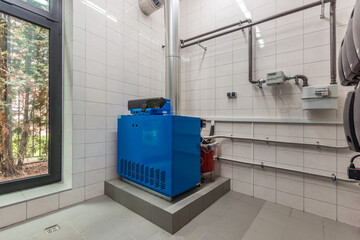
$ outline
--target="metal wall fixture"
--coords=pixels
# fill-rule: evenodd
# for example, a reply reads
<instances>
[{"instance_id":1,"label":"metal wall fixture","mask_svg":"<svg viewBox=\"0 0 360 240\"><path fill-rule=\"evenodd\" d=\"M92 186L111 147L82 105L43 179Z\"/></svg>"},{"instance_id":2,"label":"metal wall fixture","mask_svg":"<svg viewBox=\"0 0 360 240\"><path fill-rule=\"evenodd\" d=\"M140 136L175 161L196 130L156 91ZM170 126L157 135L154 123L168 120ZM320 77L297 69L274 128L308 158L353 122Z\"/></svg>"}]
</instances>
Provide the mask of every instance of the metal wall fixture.
<instances>
[{"instance_id":1,"label":"metal wall fixture","mask_svg":"<svg viewBox=\"0 0 360 240\"><path fill-rule=\"evenodd\" d=\"M164 0L138 0L138 3L139 7L144 14L148 16L150 15L162 7L164 3Z\"/></svg>"},{"instance_id":2,"label":"metal wall fixture","mask_svg":"<svg viewBox=\"0 0 360 240\"><path fill-rule=\"evenodd\" d=\"M252 62L253 57L252 44L253 40L252 33L252 27L272 20L308 9L318 6L322 6L322 10L325 3L330 3L330 58L331 80L330 84L337 84L336 79L336 0L321 0L296 8L258 20L253 22L249 19L236 23L219 28L187 39L181 40L181 48L186 48L216 38L232 33L249 28L249 54L249 82L253 84L259 84L259 81L265 82L262 80L253 80L252 73L253 69ZM234 27L238 27L237 28L225 31L224 30ZM249 24L243 25L241 24L246 22ZM298 79L304 75L298 75ZM209 37L201 38L205 36Z\"/></svg>"},{"instance_id":3,"label":"metal wall fixture","mask_svg":"<svg viewBox=\"0 0 360 240\"><path fill-rule=\"evenodd\" d=\"M266 79L260 79L256 81L252 81L250 77L249 80L252 83L257 83L258 88L262 88L262 85L266 83L269 86L273 85L277 85L285 83L286 81L295 80L295 84L299 85L299 80L300 78L303 82L303 87L308 87L308 78L304 75L299 74L294 76L287 76L281 71L276 72L268 73Z\"/></svg>"},{"instance_id":4,"label":"metal wall fixture","mask_svg":"<svg viewBox=\"0 0 360 240\"><path fill-rule=\"evenodd\" d=\"M324 145L319 143L321 142L311 143L298 142L290 141L292 142L286 141L275 140L267 139L255 138L241 137L233 136L219 135L215 135L213 136L204 136L203 139L220 139L218 138L224 139L239 140L243 141L262 142L268 144L272 143L277 144L294 145L299 146L310 147L321 148L340 149L346 149L350 148L346 145L342 146Z\"/></svg>"},{"instance_id":5,"label":"metal wall fixture","mask_svg":"<svg viewBox=\"0 0 360 240\"><path fill-rule=\"evenodd\" d=\"M307 175L325 178L329 179L334 182L339 181L358 184L360 182L358 181L339 177L337 177L335 173L329 174L330 175L316 173L314 172L309 172L301 170L296 169L294 168L282 167L274 165L266 164L266 166L263 162L259 163L253 162L249 162L241 160L226 158L218 156L216 159L221 161L222 160L234 162L247 165L256 166L263 168L269 168L279 170L294 172L302 174Z\"/></svg>"}]
</instances>

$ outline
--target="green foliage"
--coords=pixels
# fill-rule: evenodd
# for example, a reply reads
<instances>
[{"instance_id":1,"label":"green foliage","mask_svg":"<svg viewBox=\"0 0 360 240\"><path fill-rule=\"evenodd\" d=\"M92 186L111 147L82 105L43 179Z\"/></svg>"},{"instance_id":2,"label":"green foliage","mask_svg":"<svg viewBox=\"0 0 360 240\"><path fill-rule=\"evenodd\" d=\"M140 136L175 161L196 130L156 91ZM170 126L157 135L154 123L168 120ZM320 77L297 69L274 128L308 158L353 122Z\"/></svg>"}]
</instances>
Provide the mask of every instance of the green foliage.
<instances>
[{"instance_id":1,"label":"green foliage","mask_svg":"<svg viewBox=\"0 0 360 240\"><path fill-rule=\"evenodd\" d=\"M26 158L33 158L35 157L40 159L43 160L47 159L48 148L48 144L49 138L46 136L32 135L29 139L28 145L26 153ZM13 145L13 152L16 156L19 152L20 140L17 135L13 135L12 137Z\"/></svg>"},{"instance_id":2,"label":"green foliage","mask_svg":"<svg viewBox=\"0 0 360 240\"><path fill-rule=\"evenodd\" d=\"M24 155L28 158L36 156L45 156L47 159L48 151L48 119L49 98L48 94L49 76L49 30L36 25L5 14L0 12L0 54L1 52L0 70L0 134L11 134L12 143L7 146L1 142L0 151L3 152L7 149L12 149L14 159ZM37 6L38 2L29 0L24 1ZM10 132L3 130L10 127Z\"/></svg>"},{"instance_id":3,"label":"green foliage","mask_svg":"<svg viewBox=\"0 0 360 240\"><path fill-rule=\"evenodd\" d=\"M49 1L51 0L42 0L41 2L33 0L23 0L23 1L35 6L43 10L48 11L49 11Z\"/></svg>"}]
</instances>

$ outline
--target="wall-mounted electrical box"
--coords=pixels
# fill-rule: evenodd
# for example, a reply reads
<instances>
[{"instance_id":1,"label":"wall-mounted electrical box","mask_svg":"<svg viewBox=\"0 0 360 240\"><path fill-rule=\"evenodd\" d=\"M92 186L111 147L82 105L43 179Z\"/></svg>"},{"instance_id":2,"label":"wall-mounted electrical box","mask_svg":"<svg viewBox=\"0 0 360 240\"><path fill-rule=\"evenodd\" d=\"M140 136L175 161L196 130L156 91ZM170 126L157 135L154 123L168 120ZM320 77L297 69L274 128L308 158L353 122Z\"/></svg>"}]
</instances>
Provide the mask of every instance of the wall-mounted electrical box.
<instances>
[{"instance_id":1,"label":"wall-mounted electrical box","mask_svg":"<svg viewBox=\"0 0 360 240\"><path fill-rule=\"evenodd\" d=\"M237 93L235 92L227 92L227 96L229 99L232 98L237 98Z\"/></svg>"},{"instance_id":2,"label":"wall-mounted electrical box","mask_svg":"<svg viewBox=\"0 0 360 240\"><path fill-rule=\"evenodd\" d=\"M304 87L303 89L302 98L303 102L302 106L304 110L328 109L337 109L338 107L338 86L336 85L326 85L324 86L312 86Z\"/></svg>"},{"instance_id":3,"label":"wall-mounted electrical box","mask_svg":"<svg viewBox=\"0 0 360 240\"><path fill-rule=\"evenodd\" d=\"M284 73L281 71L277 71L279 72L268 73L266 79L266 84L269 85L278 85L284 83L286 81L286 77Z\"/></svg>"}]
</instances>

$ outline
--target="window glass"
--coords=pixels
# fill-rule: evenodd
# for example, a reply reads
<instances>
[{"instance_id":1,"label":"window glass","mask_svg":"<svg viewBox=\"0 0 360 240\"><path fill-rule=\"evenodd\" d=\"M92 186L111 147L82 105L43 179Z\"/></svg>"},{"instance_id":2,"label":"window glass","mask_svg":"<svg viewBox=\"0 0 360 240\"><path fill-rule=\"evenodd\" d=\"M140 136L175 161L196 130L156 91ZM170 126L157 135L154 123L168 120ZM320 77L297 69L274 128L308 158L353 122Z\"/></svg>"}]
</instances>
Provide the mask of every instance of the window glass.
<instances>
[{"instance_id":1,"label":"window glass","mask_svg":"<svg viewBox=\"0 0 360 240\"><path fill-rule=\"evenodd\" d=\"M27 3L35 6L43 10L48 11L49 11L50 0L21 0Z\"/></svg>"},{"instance_id":2,"label":"window glass","mask_svg":"<svg viewBox=\"0 0 360 240\"><path fill-rule=\"evenodd\" d=\"M0 183L20 179L43 175L48 173L49 135L49 30L31 23L0 12L0 49L1 53L0 60Z\"/></svg>"}]
</instances>

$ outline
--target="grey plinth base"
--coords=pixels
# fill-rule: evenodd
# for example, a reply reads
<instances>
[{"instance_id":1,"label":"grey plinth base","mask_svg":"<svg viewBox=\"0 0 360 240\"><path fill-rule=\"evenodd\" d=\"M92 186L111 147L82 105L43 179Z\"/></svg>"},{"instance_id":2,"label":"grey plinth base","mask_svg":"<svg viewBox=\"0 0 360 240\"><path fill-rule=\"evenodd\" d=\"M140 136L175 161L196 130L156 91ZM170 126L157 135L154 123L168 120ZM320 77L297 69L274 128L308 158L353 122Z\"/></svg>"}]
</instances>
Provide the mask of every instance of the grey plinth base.
<instances>
[{"instance_id":1,"label":"grey plinth base","mask_svg":"<svg viewBox=\"0 0 360 240\"><path fill-rule=\"evenodd\" d=\"M138 188L119 179L105 182L105 194L115 201L150 221L170 233L174 234L222 196L230 190L230 180L226 178L218 177L215 182L206 183L176 197L170 202Z\"/></svg>"}]
</instances>

